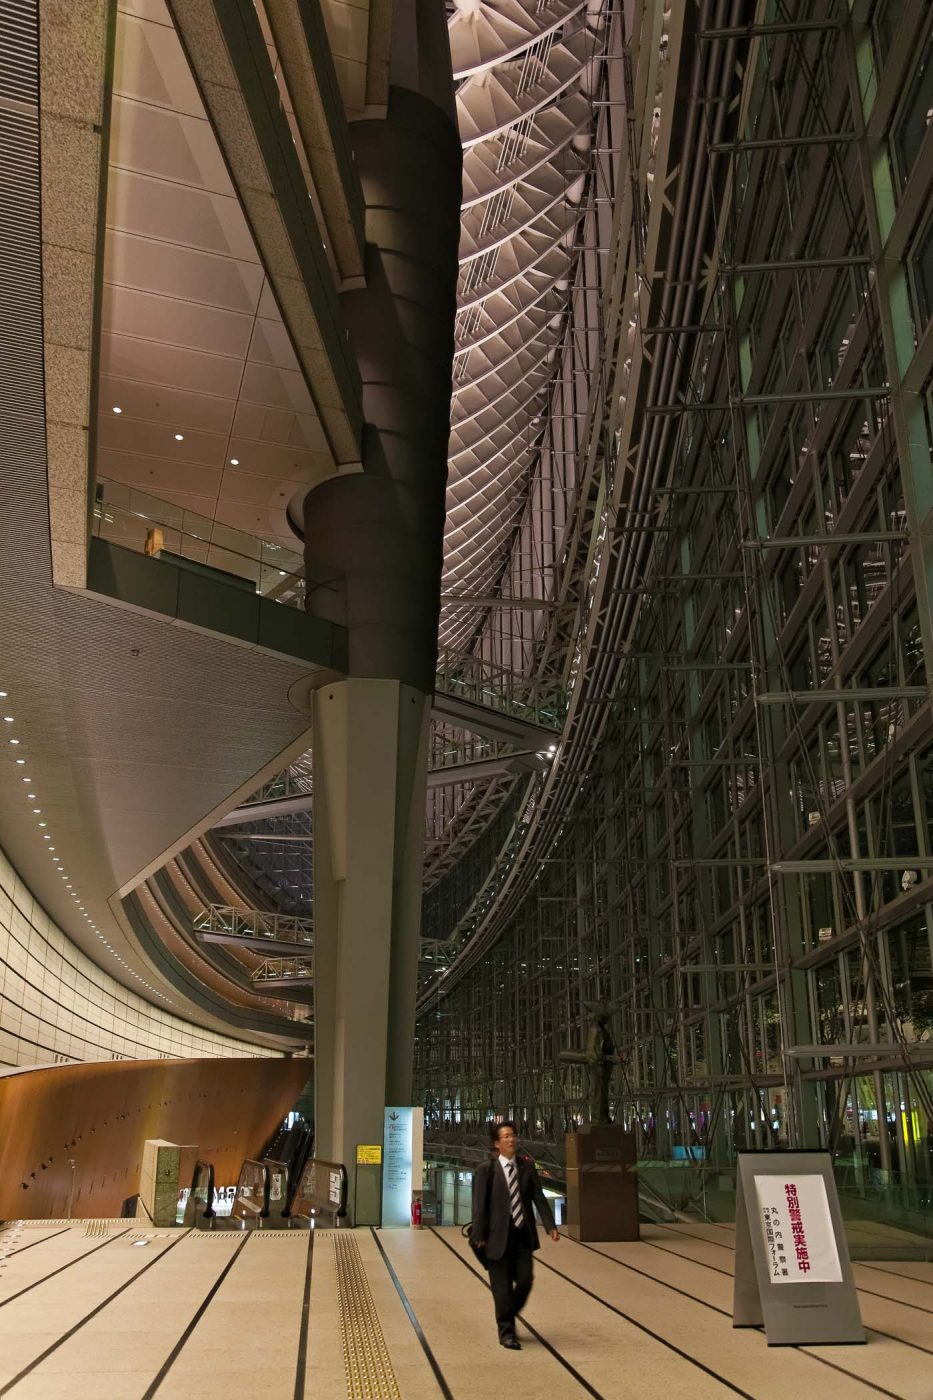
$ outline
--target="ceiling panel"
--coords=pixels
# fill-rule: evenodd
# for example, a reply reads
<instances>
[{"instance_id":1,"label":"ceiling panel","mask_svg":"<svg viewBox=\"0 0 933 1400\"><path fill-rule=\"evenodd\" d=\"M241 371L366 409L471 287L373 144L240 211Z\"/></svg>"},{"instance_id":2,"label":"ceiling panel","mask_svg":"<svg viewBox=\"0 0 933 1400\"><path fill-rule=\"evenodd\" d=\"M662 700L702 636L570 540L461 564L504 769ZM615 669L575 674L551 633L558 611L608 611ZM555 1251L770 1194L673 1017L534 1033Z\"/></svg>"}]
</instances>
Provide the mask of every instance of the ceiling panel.
<instances>
[{"instance_id":1,"label":"ceiling panel","mask_svg":"<svg viewBox=\"0 0 933 1400\"><path fill-rule=\"evenodd\" d=\"M238 204L234 198L164 181L133 171L111 166L108 181L107 227L136 233L148 237L258 263L254 245Z\"/></svg>"},{"instance_id":2,"label":"ceiling panel","mask_svg":"<svg viewBox=\"0 0 933 1400\"><path fill-rule=\"evenodd\" d=\"M167 345L207 351L241 360L248 352L253 320L250 315L112 285L105 286L102 312L111 333L158 341Z\"/></svg>"},{"instance_id":3,"label":"ceiling panel","mask_svg":"<svg viewBox=\"0 0 933 1400\"><path fill-rule=\"evenodd\" d=\"M275 408L292 409L310 416L313 412L309 393L301 373L297 370L277 370L267 365L250 362L245 366L239 398L253 403L266 404Z\"/></svg>"},{"instance_id":4,"label":"ceiling panel","mask_svg":"<svg viewBox=\"0 0 933 1400\"><path fill-rule=\"evenodd\" d=\"M102 324L98 475L144 489L148 494L293 548L297 546L284 510L299 483L333 470L332 456L208 120L171 19L161 0L124 0L118 17Z\"/></svg>"},{"instance_id":5,"label":"ceiling panel","mask_svg":"<svg viewBox=\"0 0 933 1400\"><path fill-rule=\"evenodd\" d=\"M114 407L121 408L122 413L135 418L171 425L173 431L189 429L218 434L229 434L233 421L235 404L232 399L174 389L105 375L100 379L100 399L103 410L112 413ZM261 414L269 411L258 407L255 412Z\"/></svg>"},{"instance_id":6,"label":"ceiling panel","mask_svg":"<svg viewBox=\"0 0 933 1400\"><path fill-rule=\"evenodd\" d=\"M247 533L256 534L267 519L275 519L278 513L283 517L283 527L278 533L282 535L284 543L288 533L284 527L284 514L290 494L288 491L282 492L281 488L275 494L275 499L270 498L267 508L221 499L217 502L214 514L217 521ZM292 537L291 543L285 546L290 549L297 549L300 553L300 543Z\"/></svg>"},{"instance_id":7,"label":"ceiling panel","mask_svg":"<svg viewBox=\"0 0 933 1400\"><path fill-rule=\"evenodd\" d=\"M113 452L103 449L100 453L100 474L110 480L137 486L150 494L168 499L171 491L182 491L199 495L211 502L219 489L221 473L219 469L213 470L188 463L181 463L171 467L164 465L159 458L148 458L128 453ZM212 512L207 509L206 513L209 517Z\"/></svg>"},{"instance_id":8,"label":"ceiling panel","mask_svg":"<svg viewBox=\"0 0 933 1400\"><path fill-rule=\"evenodd\" d=\"M317 453L326 453L326 443L319 421L314 416L243 401L242 397L236 407L233 429L235 437L308 449Z\"/></svg>"},{"instance_id":9,"label":"ceiling panel","mask_svg":"<svg viewBox=\"0 0 933 1400\"><path fill-rule=\"evenodd\" d=\"M180 389L195 389L200 392L235 399L242 371L241 363L233 359L161 346L154 342L114 336L106 329L102 335L101 358L101 373L119 378L128 378L155 385L166 385Z\"/></svg>"},{"instance_id":10,"label":"ceiling panel","mask_svg":"<svg viewBox=\"0 0 933 1400\"><path fill-rule=\"evenodd\" d=\"M114 85L115 93L133 96L143 101L197 117L203 117L203 110L196 85L181 51L165 5L158 6L162 13L152 17L159 22L147 23L145 17L134 17L127 13L127 6L121 2L116 38Z\"/></svg>"},{"instance_id":11,"label":"ceiling panel","mask_svg":"<svg viewBox=\"0 0 933 1400\"><path fill-rule=\"evenodd\" d=\"M142 173L162 180L205 189L229 197L234 197L233 187L210 128L205 120L181 116L171 111L147 106L125 98L115 97L113 105L114 137L111 142L110 159L113 166Z\"/></svg>"},{"instance_id":12,"label":"ceiling panel","mask_svg":"<svg viewBox=\"0 0 933 1400\"><path fill-rule=\"evenodd\" d=\"M181 442L175 442L172 427L129 418L125 413L118 416L112 414L101 422L99 441L102 449L133 455L151 455L166 463L167 470L175 470L179 464L188 463L221 469L225 461L226 436L186 431Z\"/></svg>"},{"instance_id":13,"label":"ceiling panel","mask_svg":"<svg viewBox=\"0 0 933 1400\"><path fill-rule=\"evenodd\" d=\"M268 506L276 503L282 508L302 480L310 484L312 476L310 470L306 469L290 478L288 484L278 477L260 477L232 471L225 473L220 489L218 508L221 503L255 506ZM294 548L300 547L296 539Z\"/></svg>"},{"instance_id":14,"label":"ceiling panel","mask_svg":"<svg viewBox=\"0 0 933 1400\"><path fill-rule=\"evenodd\" d=\"M251 314L255 313L263 283L263 273L260 265L111 230L108 239L107 281L112 285L145 290L179 299Z\"/></svg>"}]
</instances>

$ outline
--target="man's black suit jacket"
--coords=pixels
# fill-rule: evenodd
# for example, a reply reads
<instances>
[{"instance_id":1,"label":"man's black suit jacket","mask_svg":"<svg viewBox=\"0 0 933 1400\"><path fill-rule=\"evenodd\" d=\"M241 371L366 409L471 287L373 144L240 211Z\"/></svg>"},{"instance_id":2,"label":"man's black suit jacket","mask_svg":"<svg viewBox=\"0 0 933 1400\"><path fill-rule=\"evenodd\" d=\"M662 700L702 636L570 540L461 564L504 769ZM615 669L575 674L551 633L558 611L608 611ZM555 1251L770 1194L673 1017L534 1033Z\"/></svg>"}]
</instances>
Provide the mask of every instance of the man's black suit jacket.
<instances>
[{"instance_id":1,"label":"man's black suit jacket","mask_svg":"<svg viewBox=\"0 0 933 1400\"><path fill-rule=\"evenodd\" d=\"M494 1261L503 1257L507 1248L511 1213L508 1188L498 1154L474 1173L473 1183L471 1236L475 1240L485 1242L486 1257ZM516 1154L515 1163L518 1173L518 1185L533 1251L540 1247L535 1225L533 1205L536 1205L543 1224L549 1232L555 1228L554 1219L533 1163L529 1157Z\"/></svg>"}]
</instances>

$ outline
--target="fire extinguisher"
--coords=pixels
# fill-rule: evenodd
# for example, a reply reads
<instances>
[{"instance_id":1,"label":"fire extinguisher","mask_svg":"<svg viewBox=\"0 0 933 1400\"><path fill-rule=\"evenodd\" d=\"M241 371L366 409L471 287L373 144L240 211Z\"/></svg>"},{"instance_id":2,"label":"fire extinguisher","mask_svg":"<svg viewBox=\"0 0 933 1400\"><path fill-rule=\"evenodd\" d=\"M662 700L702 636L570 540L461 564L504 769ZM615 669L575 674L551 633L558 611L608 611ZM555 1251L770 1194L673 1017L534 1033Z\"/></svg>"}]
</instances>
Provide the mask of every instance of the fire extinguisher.
<instances>
[{"instance_id":1,"label":"fire extinguisher","mask_svg":"<svg viewBox=\"0 0 933 1400\"><path fill-rule=\"evenodd\" d=\"M422 1203L420 1197L415 1197L412 1202L411 1215L412 1227L418 1229L422 1228Z\"/></svg>"}]
</instances>

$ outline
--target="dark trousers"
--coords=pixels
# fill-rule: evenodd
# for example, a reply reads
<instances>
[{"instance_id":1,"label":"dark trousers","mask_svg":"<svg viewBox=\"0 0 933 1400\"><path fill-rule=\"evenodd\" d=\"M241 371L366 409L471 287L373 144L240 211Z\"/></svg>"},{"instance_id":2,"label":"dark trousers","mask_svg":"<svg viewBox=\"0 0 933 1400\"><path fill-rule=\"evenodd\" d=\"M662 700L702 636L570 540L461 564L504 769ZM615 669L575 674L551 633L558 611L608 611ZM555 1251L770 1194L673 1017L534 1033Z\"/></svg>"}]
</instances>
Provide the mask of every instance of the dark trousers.
<instances>
[{"instance_id":1,"label":"dark trousers","mask_svg":"<svg viewBox=\"0 0 933 1400\"><path fill-rule=\"evenodd\" d=\"M533 1279L531 1242L529 1233L525 1227L518 1230L510 1220L508 1244L502 1258L488 1261L488 1270L500 1340L514 1335L516 1314L521 1312L531 1291Z\"/></svg>"}]
</instances>

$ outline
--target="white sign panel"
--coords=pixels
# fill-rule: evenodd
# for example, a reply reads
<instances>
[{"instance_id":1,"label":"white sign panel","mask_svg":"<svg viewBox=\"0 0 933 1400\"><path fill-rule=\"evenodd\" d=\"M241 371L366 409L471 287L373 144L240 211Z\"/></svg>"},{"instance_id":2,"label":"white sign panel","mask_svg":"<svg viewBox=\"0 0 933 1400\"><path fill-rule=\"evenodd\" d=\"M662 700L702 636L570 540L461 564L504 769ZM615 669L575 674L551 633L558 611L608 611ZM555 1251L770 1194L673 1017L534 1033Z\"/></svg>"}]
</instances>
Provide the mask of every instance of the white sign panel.
<instances>
[{"instance_id":1,"label":"white sign panel","mask_svg":"<svg viewBox=\"0 0 933 1400\"><path fill-rule=\"evenodd\" d=\"M408 1226L411 1222L412 1188L412 1107L386 1107L384 1123L383 1186L382 1227Z\"/></svg>"},{"instance_id":2,"label":"white sign panel","mask_svg":"<svg viewBox=\"0 0 933 1400\"><path fill-rule=\"evenodd\" d=\"M775 1284L798 1283L840 1283L843 1277L824 1180L821 1176L805 1174L790 1176L754 1174L759 1223L765 1244L765 1255L771 1283Z\"/></svg>"}]
</instances>

